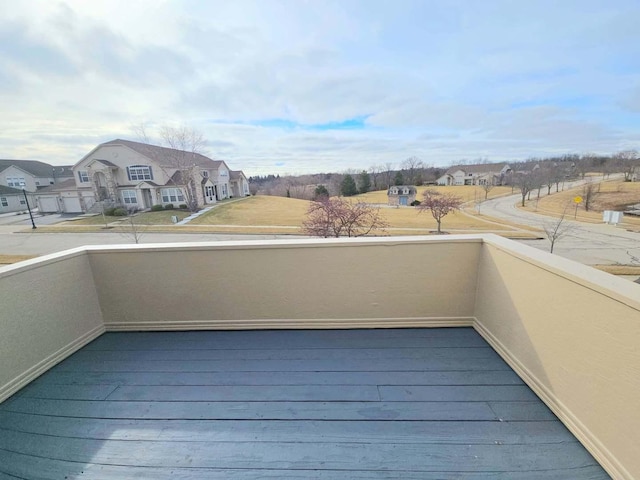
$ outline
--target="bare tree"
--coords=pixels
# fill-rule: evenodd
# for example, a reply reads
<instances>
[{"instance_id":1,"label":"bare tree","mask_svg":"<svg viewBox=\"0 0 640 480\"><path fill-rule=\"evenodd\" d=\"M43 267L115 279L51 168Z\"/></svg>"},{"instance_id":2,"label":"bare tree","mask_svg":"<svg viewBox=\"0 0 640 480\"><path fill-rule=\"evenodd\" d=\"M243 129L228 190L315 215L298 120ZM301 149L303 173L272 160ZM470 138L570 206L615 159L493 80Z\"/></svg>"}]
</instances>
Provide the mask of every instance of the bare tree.
<instances>
[{"instance_id":1,"label":"bare tree","mask_svg":"<svg viewBox=\"0 0 640 480\"><path fill-rule=\"evenodd\" d=\"M600 192L600 183L593 183L591 182L584 185L582 189L582 195L585 211L589 211L595 198Z\"/></svg>"},{"instance_id":2,"label":"bare tree","mask_svg":"<svg viewBox=\"0 0 640 480\"><path fill-rule=\"evenodd\" d=\"M550 253L553 253L555 243L572 230L573 226L565 221L565 217L569 204L568 202L560 218L549 221L543 223L543 229L550 243Z\"/></svg>"},{"instance_id":3,"label":"bare tree","mask_svg":"<svg viewBox=\"0 0 640 480\"><path fill-rule=\"evenodd\" d=\"M481 188L484 192L484 197L485 201L487 199L490 192L495 186L494 180L495 179L491 178L486 180L486 182L480 185Z\"/></svg>"},{"instance_id":4,"label":"bare tree","mask_svg":"<svg viewBox=\"0 0 640 480\"><path fill-rule=\"evenodd\" d=\"M206 142L203 135L200 131L185 126L177 127L163 126L160 130L160 135L165 146L169 148L167 153L171 163L162 167L165 169L174 169L178 170L171 176L171 182L182 190L185 195L185 202L190 211L195 211L198 209L197 184L197 173L199 169L197 163L197 157L203 153L206 146Z\"/></svg>"},{"instance_id":5,"label":"bare tree","mask_svg":"<svg viewBox=\"0 0 640 480\"><path fill-rule=\"evenodd\" d=\"M386 162L381 168L382 173L383 175L385 186L388 189L393 183L393 164L390 162Z\"/></svg>"},{"instance_id":6,"label":"bare tree","mask_svg":"<svg viewBox=\"0 0 640 480\"><path fill-rule=\"evenodd\" d=\"M380 215L379 209L371 207L364 203L353 203L338 197L329 198L321 197L318 201L312 202L307 210L307 217L303 223L303 231L308 235L327 238L332 237L338 238L342 236L353 237L365 236L375 230L384 230L388 225Z\"/></svg>"},{"instance_id":7,"label":"bare tree","mask_svg":"<svg viewBox=\"0 0 640 480\"><path fill-rule=\"evenodd\" d=\"M379 188L380 177L382 172L382 167L376 165L372 165L368 170L371 180L373 184L373 190L378 190Z\"/></svg>"},{"instance_id":8,"label":"bare tree","mask_svg":"<svg viewBox=\"0 0 640 480\"><path fill-rule=\"evenodd\" d=\"M633 180L634 173L640 169L640 162L638 156L638 152L635 150L628 150L626 151L621 151L614 155L614 160L618 168L624 175L624 181L628 182Z\"/></svg>"},{"instance_id":9,"label":"bare tree","mask_svg":"<svg viewBox=\"0 0 640 480\"><path fill-rule=\"evenodd\" d=\"M524 208L526 198L535 187L535 180L534 176L530 173L522 172L518 172L512 176L511 181L513 182L512 185L519 189L522 199L521 204Z\"/></svg>"},{"instance_id":10,"label":"bare tree","mask_svg":"<svg viewBox=\"0 0 640 480\"><path fill-rule=\"evenodd\" d=\"M428 189L423 194L423 199L420 205L417 207L420 213L429 211L437 223L437 232L441 235L441 222L444 217L450 213L460 209L460 208L464 200L460 197L449 193L442 193L436 190Z\"/></svg>"},{"instance_id":11,"label":"bare tree","mask_svg":"<svg viewBox=\"0 0 640 480\"><path fill-rule=\"evenodd\" d=\"M400 168L406 172L405 177L405 182L409 185L415 185L422 182L418 182L418 177L424 165L423 161L419 158L414 156L406 159L400 164Z\"/></svg>"}]
</instances>

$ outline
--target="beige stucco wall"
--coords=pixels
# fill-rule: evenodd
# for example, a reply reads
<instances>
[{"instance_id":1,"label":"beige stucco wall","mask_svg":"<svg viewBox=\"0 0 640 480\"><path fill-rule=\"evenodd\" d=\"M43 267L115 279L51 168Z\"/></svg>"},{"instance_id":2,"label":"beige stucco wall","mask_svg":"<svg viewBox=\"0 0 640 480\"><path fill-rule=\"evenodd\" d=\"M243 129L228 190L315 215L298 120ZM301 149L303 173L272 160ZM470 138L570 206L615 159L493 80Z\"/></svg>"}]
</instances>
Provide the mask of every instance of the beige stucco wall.
<instances>
[{"instance_id":1,"label":"beige stucco wall","mask_svg":"<svg viewBox=\"0 0 640 480\"><path fill-rule=\"evenodd\" d=\"M8 396L102 331L102 318L87 254L80 251L57 254L28 261L15 266L0 267L0 402Z\"/></svg>"},{"instance_id":2,"label":"beige stucco wall","mask_svg":"<svg viewBox=\"0 0 640 480\"><path fill-rule=\"evenodd\" d=\"M232 244L211 244L199 247L184 244L177 248L159 246L130 249L119 252L108 248L89 253L106 326L122 328L133 327L145 328L145 324L161 328L209 327L226 328L331 326L335 327L370 326L395 326L394 320L403 319L404 325L425 324L426 319L465 319L468 325L473 312L476 266L481 244L479 239L456 240L450 237L446 241L437 239L412 242L352 240L324 241L237 242ZM451 268L452 265L466 265L468 268Z\"/></svg>"},{"instance_id":3,"label":"beige stucco wall","mask_svg":"<svg viewBox=\"0 0 640 480\"><path fill-rule=\"evenodd\" d=\"M495 237L485 243L481 252L475 313L479 327L525 379L616 478L640 478L640 458L637 453L640 442L640 286L558 257Z\"/></svg>"}]
</instances>

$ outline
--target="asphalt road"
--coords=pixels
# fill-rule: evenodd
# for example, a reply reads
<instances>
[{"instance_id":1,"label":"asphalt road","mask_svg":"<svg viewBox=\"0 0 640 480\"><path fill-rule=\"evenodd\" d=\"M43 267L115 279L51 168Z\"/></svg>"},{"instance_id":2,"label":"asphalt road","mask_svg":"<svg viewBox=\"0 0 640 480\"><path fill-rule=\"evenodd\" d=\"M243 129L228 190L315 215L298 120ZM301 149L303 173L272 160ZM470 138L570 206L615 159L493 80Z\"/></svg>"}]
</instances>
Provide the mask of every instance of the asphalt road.
<instances>
[{"instance_id":1,"label":"asphalt road","mask_svg":"<svg viewBox=\"0 0 640 480\"><path fill-rule=\"evenodd\" d=\"M608 264L640 265L640 233L630 232L623 227L604 224L591 224L564 219L571 227L570 231L556 242L554 250L555 254L589 265ZM553 218L518 209L516 205L521 199L519 194L486 201L481 205L483 215L494 217L525 225L543 228L545 223L554 223ZM550 241L546 240L521 240L522 243L544 250L549 251Z\"/></svg>"}]
</instances>

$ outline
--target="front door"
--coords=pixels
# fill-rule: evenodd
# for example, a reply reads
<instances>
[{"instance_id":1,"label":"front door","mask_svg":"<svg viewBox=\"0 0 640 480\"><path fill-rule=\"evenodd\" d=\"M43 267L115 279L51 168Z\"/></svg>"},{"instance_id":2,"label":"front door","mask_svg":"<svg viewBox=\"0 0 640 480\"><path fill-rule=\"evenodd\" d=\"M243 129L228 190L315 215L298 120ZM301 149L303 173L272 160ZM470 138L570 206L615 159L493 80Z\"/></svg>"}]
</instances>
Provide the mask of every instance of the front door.
<instances>
[{"instance_id":1,"label":"front door","mask_svg":"<svg viewBox=\"0 0 640 480\"><path fill-rule=\"evenodd\" d=\"M212 186L206 186L205 188L205 192L206 202L209 203L214 203L215 201L215 194L214 187Z\"/></svg>"},{"instance_id":2,"label":"front door","mask_svg":"<svg viewBox=\"0 0 640 480\"><path fill-rule=\"evenodd\" d=\"M143 196L144 208L151 208L153 204L152 199L152 197L150 189L142 189Z\"/></svg>"},{"instance_id":3,"label":"front door","mask_svg":"<svg viewBox=\"0 0 640 480\"><path fill-rule=\"evenodd\" d=\"M408 197L406 196L400 196L399 199L399 204L402 206L407 206L408 202Z\"/></svg>"}]
</instances>

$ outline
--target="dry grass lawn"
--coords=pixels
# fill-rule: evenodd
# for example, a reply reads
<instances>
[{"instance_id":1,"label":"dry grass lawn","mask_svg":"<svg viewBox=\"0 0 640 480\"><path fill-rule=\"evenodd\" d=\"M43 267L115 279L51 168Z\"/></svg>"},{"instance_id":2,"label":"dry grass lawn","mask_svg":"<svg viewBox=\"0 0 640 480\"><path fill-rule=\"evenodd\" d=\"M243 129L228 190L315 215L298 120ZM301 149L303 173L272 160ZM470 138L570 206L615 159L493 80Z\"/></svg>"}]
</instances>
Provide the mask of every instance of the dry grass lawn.
<instances>
[{"instance_id":1,"label":"dry grass lawn","mask_svg":"<svg viewBox=\"0 0 640 480\"><path fill-rule=\"evenodd\" d=\"M0 254L0 265L7 265L19 262L33 258L34 258L38 255L6 255Z\"/></svg>"},{"instance_id":2,"label":"dry grass lawn","mask_svg":"<svg viewBox=\"0 0 640 480\"><path fill-rule=\"evenodd\" d=\"M593 223L602 223L602 211L607 210L624 210L629 205L640 203L640 182L630 182L617 181L613 182L604 182L600 184L600 191L593 201L589 212L585 211L583 204L578 205L576 220ZM532 200L526 202L524 209L538 213L557 217L566 212L567 218L573 218L576 213L575 205L572 200L577 196L582 196L582 186L578 188L562 192L554 193L537 201L532 193ZM640 226L640 218L636 218L626 215L623 224Z\"/></svg>"},{"instance_id":3,"label":"dry grass lawn","mask_svg":"<svg viewBox=\"0 0 640 480\"><path fill-rule=\"evenodd\" d=\"M431 189L445 193L450 193L461 197L464 202L473 201L477 199L484 199L485 192L479 186L421 186L417 188L416 200L422 200L422 195L425 190ZM368 203L387 204L387 190L379 190L351 197L357 201L362 201ZM495 187L488 193L488 198L492 198L511 193L511 187Z\"/></svg>"},{"instance_id":4,"label":"dry grass lawn","mask_svg":"<svg viewBox=\"0 0 640 480\"><path fill-rule=\"evenodd\" d=\"M166 211L149 212L139 213L133 217L136 224L141 225L172 225L171 216L178 216L179 221L189 216L189 212L174 210L164 210ZM107 224L119 223L129 223L129 217L124 216L108 216L96 215L89 217L83 217L58 224L61 226L88 225L104 226L106 220Z\"/></svg>"},{"instance_id":5,"label":"dry grass lawn","mask_svg":"<svg viewBox=\"0 0 640 480\"><path fill-rule=\"evenodd\" d=\"M309 201L282 197L268 196L254 196L243 200L218 206L190 222L189 225L239 225L262 226L301 226L309 205Z\"/></svg>"}]
</instances>

